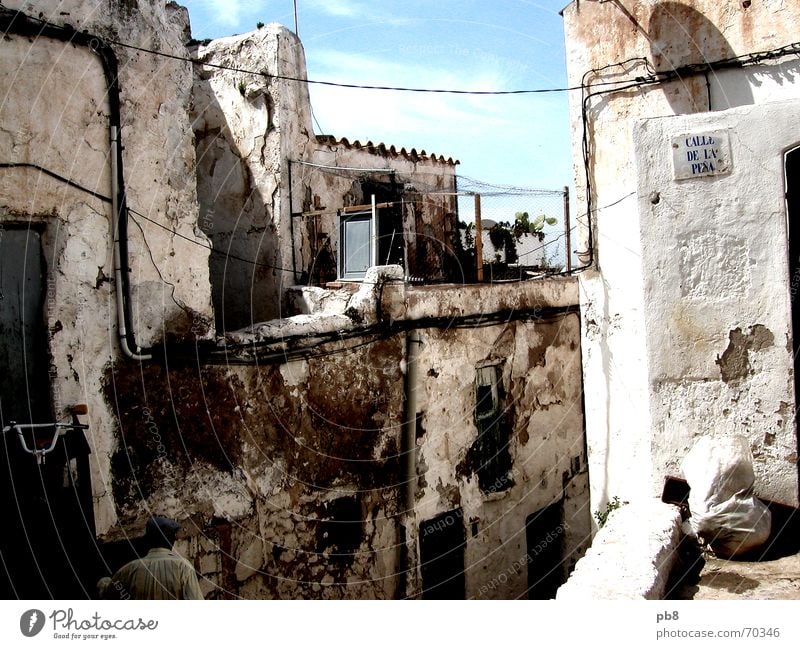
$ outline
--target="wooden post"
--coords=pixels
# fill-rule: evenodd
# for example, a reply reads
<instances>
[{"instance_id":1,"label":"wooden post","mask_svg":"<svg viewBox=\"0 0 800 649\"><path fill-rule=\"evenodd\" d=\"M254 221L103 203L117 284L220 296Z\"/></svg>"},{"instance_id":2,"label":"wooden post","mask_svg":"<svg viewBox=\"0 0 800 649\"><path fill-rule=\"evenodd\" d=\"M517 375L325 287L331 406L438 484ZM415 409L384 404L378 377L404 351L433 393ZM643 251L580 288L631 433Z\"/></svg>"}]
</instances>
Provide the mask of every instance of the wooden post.
<instances>
[{"instance_id":1,"label":"wooden post","mask_svg":"<svg viewBox=\"0 0 800 649\"><path fill-rule=\"evenodd\" d=\"M477 282L483 282L483 256L482 235L481 212L481 198L479 194L475 194L474 198L475 212L475 244L476 266L476 278Z\"/></svg>"},{"instance_id":2,"label":"wooden post","mask_svg":"<svg viewBox=\"0 0 800 649\"><path fill-rule=\"evenodd\" d=\"M565 259L565 271L569 273L572 269L571 250L571 231L570 216L569 193L569 189L566 185L564 188L564 219L565 241L566 254Z\"/></svg>"},{"instance_id":3,"label":"wooden post","mask_svg":"<svg viewBox=\"0 0 800 649\"><path fill-rule=\"evenodd\" d=\"M371 221L372 239L371 244L372 248L371 253L371 266L376 266L380 265L378 258L379 257L378 250L378 229L377 206L375 194L371 194Z\"/></svg>"}]
</instances>

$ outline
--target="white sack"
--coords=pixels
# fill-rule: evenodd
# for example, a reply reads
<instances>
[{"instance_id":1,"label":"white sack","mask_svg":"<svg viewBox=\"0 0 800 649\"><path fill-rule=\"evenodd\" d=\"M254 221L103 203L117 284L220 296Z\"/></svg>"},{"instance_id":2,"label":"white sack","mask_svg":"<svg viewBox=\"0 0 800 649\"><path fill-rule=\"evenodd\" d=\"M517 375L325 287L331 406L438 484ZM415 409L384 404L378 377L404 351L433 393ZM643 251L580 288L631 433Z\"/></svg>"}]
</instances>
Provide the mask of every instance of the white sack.
<instances>
[{"instance_id":1,"label":"white sack","mask_svg":"<svg viewBox=\"0 0 800 649\"><path fill-rule=\"evenodd\" d=\"M730 557L756 548L765 542L769 536L771 528L771 516L768 508L751 493L754 482L753 460L748 441L741 436L713 438L705 436L699 439L684 459L682 466L683 473L691 489L688 502L692 514L690 524L695 534L702 537L718 555Z\"/></svg>"}]
</instances>

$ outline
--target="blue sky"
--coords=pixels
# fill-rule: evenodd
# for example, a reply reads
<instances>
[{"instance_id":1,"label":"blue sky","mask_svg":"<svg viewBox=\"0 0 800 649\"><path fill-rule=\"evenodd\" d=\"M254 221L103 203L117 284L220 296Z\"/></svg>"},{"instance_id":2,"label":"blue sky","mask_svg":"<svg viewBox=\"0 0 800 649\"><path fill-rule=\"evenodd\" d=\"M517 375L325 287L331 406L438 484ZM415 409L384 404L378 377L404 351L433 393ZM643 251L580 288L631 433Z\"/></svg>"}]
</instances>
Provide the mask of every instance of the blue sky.
<instances>
[{"instance_id":1,"label":"blue sky","mask_svg":"<svg viewBox=\"0 0 800 649\"><path fill-rule=\"evenodd\" d=\"M483 0L398 1L336 0L297 0L299 33L305 49L309 78L350 83L478 90L508 90L566 86L562 19L558 13L569 0ZM311 85L312 108L323 133L351 139L380 141L400 147L423 149L460 159L459 173L488 182L555 190L572 184L566 93L535 95L478 97L341 89ZM258 22L278 22L294 29L293 0L182 0L189 9L194 38L212 38L254 30Z\"/></svg>"}]
</instances>

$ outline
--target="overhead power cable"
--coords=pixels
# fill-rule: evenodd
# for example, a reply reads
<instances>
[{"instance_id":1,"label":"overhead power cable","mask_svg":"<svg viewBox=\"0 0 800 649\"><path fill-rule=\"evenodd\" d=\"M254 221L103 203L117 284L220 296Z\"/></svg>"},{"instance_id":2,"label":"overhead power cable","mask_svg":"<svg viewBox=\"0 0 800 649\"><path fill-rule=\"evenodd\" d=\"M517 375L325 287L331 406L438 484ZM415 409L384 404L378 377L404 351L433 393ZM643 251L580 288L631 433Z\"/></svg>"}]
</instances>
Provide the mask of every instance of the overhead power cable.
<instances>
[{"instance_id":1,"label":"overhead power cable","mask_svg":"<svg viewBox=\"0 0 800 649\"><path fill-rule=\"evenodd\" d=\"M750 53L712 62L687 65L672 71L658 72L647 77L637 77L633 79L621 79L561 87L506 90L473 90L362 84L329 81L297 77L289 75L275 75L267 72L208 62L197 58L169 53L116 40L110 39L106 42L120 47L192 64L267 78L309 84L352 89L463 95L472 96L496 96L555 93L583 90L605 86L618 86L630 83L648 83L671 80L684 74L705 71L723 67L742 66L800 53L800 42L795 42L778 49ZM30 17L43 25L58 26L43 19ZM617 87L610 90L622 90L626 87Z\"/></svg>"},{"instance_id":2,"label":"overhead power cable","mask_svg":"<svg viewBox=\"0 0 800 649\"><path fill-rule=\"evenodd\" d=\"M200 59L178 54L174 54L112 39L106 39L108 44L140 52L211 68L259 76L269 79L274 79L309 84L352 89L444 94L475 96L495 96L558 93L582 89L582 86L547 88L507 90L473 90L434 88L427 88L349 83L310 79L288 75L275 75L262 70L255 70L234 66L208 62ZM61 27L42 18L28 16L29 19L37 21L43 26ZM611 85L618 82L607 82ZM0 8L6 9L1 3ZM601 83L594 85L605 85Z\"/></svg>"},{"instance_id":3,"label":"overhead power cable","mask_svg":"<svg viewBox=\"0 0 800 649\"><path fill-rule=\"evenodd\" d=\"M201 242L179 233L173 228L159 222L132 208L128 207L128 212L137 216L160 228L165 230L176 236L208 251L212 254L220 255L256 266L288 272L292 272L288 269L249 259L211 247ZM20 162L0 162L0 169L27 168L36 170L65 184L88 194L106 203L111 203L111 198L84 186L73 180L37 164Z\"/></svg>"},{"instance_id":4,"label":"overhead power cable","mask_svg":"<svg viewBox=\"0 0 800 649\"><path fill-rule=\"evenodd\" d=\"M172 227L164 224L130 207L127 207L128 213L136 216L173 235L207 251L211 254L242 262L258 267L262 267L285 272L292 272L290 269L242 257L227 251L215 248L181 233ZM0 162L0 169L23 168L34 169L67 185L84 192L106 203L111 203L111 198L86 187L75 181L58 173L37 164L20 162ZM523 254L522 256L528 255L557 241L565 235L562 235L553 240L547 242L538 248ZM532 189L527 192L533 194L560 194L560 191L537 190ZM470 179L477 184L489 187L500 187L483 183ZM402 201L393 201L389 203L393 205L402 203ZM520 192L524 191L524 188L510 188ZM140 224L133 218L134 222L141 228ZM381 282L367 282L377 284ZM151 254L151 260L155 263ZM621 199L627 198L630 194Z\"/></svg>"},{"instance_id":5,"label":"overhead power cable","mask_svg":"<svg viewBox=\"0 0 800 649\"><path fill-rule=\"evenodd\" d=\"M259 76L267 78L302 83L312 85L319 85L351 89L444 94L476 96L495 96L556 93L581 90L581 86L528 89L504 90L474 90L378 85L337 82L315 79L310 79L288 75L280 75L234 66L213 63L200 59L168 53L115 40L109 40L108 43L121 47L206 67ZM619 83L615 81L606 83L610 85ZM600 83L595 85L607 85Z\"/></svg>"}]
</instances>

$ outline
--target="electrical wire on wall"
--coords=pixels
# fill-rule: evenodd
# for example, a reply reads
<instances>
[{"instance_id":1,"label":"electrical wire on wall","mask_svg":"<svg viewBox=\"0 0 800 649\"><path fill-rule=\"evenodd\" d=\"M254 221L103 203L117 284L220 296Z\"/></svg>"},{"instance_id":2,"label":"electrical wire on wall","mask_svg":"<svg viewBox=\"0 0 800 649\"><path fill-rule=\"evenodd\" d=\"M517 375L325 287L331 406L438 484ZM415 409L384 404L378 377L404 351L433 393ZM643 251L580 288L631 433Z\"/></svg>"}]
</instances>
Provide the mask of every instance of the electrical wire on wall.
<instances>
[{"instance_id":1,"label":"electrical wire on wall","mask_svg":"<svg viewBox=\"0 0 800 649\"><path fill-rule=\"evenodd\" d=\"M179 364L183 361L206 364L259 364L320 357L349 352L412 329L452 329L485 327L516 321L548 322L564 314L576 311L574 307L549 309L509 310L477 315L429 317L391 322L384 319L380 306L385 284L392 280L369 283L381 286L378 297L377 324L319 334L309 335L283 336L273 339L234 344L228 343L221 347L214 342L206 341L183 344L171 344L169 348L149 350L157 358L170 356L171 361ZM26 163L0 162L0 169L17 168L31 168L107 203L111 203L111 198L86 187L78 182L37 164ZM216 250L198 241L186 236L128 206L129 212L209 252L228 256L226 252ZM162 281L172 289L172 298L181 309L186 309L174 297L175 285L165 279L154 258L143 229L136 219L132 219L140 230L152 264ZM343 341L366 337L370 339L347 346L340 346ZM255 265L267 265L244 258L237 259ZM334 348L325 348L334 343Z\"/></svg>"},{"instance_id":2,"label":"electrical wire on wall","mask_svg":"<svg viewBox=\"0 0 800 649\"><path fill-rule=\"evenodd\" d=\"M800 54L800 43L793 43L780 48L686 66L665 72L655 72L647 58L636 58L587 71L579 86L501 91L482 91L439 88L417 88L386 85L370 85L313 80L281 75L270 75L265 72L209 63L192 57L171 54L118 41L106 41L116 46L201 66L257 75L267 78L310 84L318 84L365 90L476 95L508 95L561 92L581 90L582 96L581 107L583 131L582 144L583 161L586 178L586 211L584 215L588 220L588 262L572 271L580 271L596 265L593 220L600 208L594 208L593 182L591 168L591 147L589 129L592 100L598 97L670 82L691 75L706 75L716 70L754 65L767 61ZM39 24L40 34L81 40L80 44L91 36L75 30L7 9L0 4L3 14L3 26L9 31L16 21L22 21L25 32L37 35L30 25ZM218 254L253 265L288 272L292 270L223 252L179 233L175 229L125 206L124 189L121 184L121 199L118 198L121 228L130 213L206 250L211 254ZM114 203L114 197L107 197L69 178L37 164L7 161L0 163L0 168L28 167L106 202ZM480 187L487 193L524 193L525 188L492 186L469 179L463 179L462 184L470 188L469 181ZM600 81L589 79L616 66L624 69L624 78ZM630 77L631 67L644 66L645 75ZM352 335L371 335L377 332L353 330ZM152 261L163 281L163 276L148 247ZM331 172L346 174L352 170L344 168ZM392 170L382 169L370 173L392 173ZM542 249L563 237L566 233L555 240L543 244ZM127 271L121 275L123 285L127 280ZM386 334L386 324L380 324L381 333ZM366 170L354 169L353 173L363 174ZM143 238L146 232L138 222ZM129 306L125 305L127 323ZM335 332L338 341L343 333ZM440 326L434 322L429 326Z\"/></svg>"},{"instance_id":3,"label":"electrical wire on wall","mask_svg":"<svg viewBox=\"0 0 800 649\"><path fill-rule=\"evenodd\" d=\"M310 336L305 335L281 337L277 340L268 340L234 344L229 343L224 347L190 344L184 345L185 350L184 361L212 365L217 364L246 365L263 364L313 358L351 351L400 334L419 329L432 329L447 330L480 328L518 322L554 323L569 314L578 312L578 306L506 310L491 313L462 316L448 316L426 317L406 320L386 321L351 329ZM181 361L180 348L174 347L170 356L171 361ZM366 337L370 338L350 346L341 346L344 341ZM330 350L324 346L330 344L337 345Z\"/></svg>"},{"instance_id":4,"label":"electrical wire on wall","mask_svg":"<svg viewBox=\"0 0 800 649\"><path fill-rule=\"evenodd\" d=\"M749 53L712 61L684 65L670 70L658 72L654 69L651 62L646 57L635 57L589 70L584 73L581 84L582 160L584 169L586 214L590 220L587 235L587 263L573 271L580 271L596 266L594 231L596 229L592 222L598 211L593 205L594 201L591 162L591 145L589 137L590 117L590 102L594 98L667 83L698 75L705 76L719 70L744 68L792 56L800 56L800 41L777 48ZM646 74L610 81L591 83L589 77L613 68L628 66L635 63L644 66ZM608 86L613 83L616 87L606 87L587 93L586 91L601 86ZM710 102L710 86L708 89Z\"/></svg>"}]
</instances>

